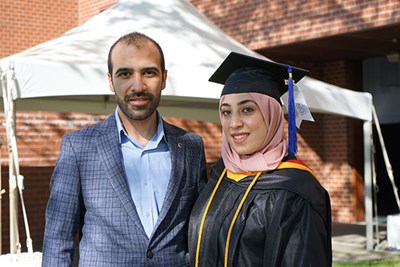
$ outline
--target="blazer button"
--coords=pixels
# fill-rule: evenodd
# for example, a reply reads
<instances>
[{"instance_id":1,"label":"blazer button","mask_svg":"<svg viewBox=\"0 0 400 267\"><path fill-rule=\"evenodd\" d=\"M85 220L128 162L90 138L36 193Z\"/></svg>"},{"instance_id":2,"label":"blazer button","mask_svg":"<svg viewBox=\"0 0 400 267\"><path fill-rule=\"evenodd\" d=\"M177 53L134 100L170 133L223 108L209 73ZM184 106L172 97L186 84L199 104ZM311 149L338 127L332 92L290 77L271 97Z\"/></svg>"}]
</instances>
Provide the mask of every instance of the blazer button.
<instances>
[{"instance_id":1,"label":"blazer button","mask_svg":"<svg viewBox=\"0 0 400 267\"><path fill-rule=\"evenodd\" d=\"M147 251L146 256L147 254L147 258L152 259L153 258L153 254L152 251L148 250L150 251Z\"/></svg>"}]
</instances>

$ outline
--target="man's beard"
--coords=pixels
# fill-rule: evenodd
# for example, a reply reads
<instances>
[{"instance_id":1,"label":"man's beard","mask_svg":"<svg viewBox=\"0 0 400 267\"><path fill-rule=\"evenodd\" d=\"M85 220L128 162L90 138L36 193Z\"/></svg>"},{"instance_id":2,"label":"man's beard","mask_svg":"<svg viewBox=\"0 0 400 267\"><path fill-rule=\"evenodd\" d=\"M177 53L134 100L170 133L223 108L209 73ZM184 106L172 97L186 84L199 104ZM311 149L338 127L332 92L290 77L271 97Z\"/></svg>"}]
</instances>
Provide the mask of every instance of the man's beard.
<instances>
[{"instance_id":1,"label":"man's beard","mask_svg":"<svg viewBox=\"0 0 400 267\"><path fill-rule=\"evenodd\" d=\"M144 120L150 117L156 110L159 104L161 96L161 92L160 94L156 96L152 94L148 93L134 93L127 95L124 97L124 101L123 102L119 96L117 96L117 103L122 112L130 119L133 120ZM141 107L136 107L134 108L138 108L134 110L130 108L129 107L129 99L133 98L136 97L145 97L149 99L150 101L148 105Z\"/></svg>"}]
</instances>

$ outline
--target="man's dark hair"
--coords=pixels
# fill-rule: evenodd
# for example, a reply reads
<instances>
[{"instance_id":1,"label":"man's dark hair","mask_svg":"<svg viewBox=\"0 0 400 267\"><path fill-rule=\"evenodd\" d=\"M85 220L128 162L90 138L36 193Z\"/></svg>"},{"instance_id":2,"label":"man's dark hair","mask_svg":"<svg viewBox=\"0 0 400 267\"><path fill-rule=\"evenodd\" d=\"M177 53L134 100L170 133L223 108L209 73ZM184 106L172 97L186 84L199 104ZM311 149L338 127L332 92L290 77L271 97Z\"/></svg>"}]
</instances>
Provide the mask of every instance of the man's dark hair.
<instances>
[{"instance_id":1,"label":"man's dark hair","mask_svg":"<svg viewBox=\"0 0 400 267\"><path fill-rule=\"evenodd\" d=\"M111 47L109 51L108 58L108 71L111 76L112 76L112 72L113 68L112 64L111 59L112 52L114 48L118 43L122 43L126 45L142 46L149 42L153 43L157 48L159 52L160 56L160 62L162 73L164 73L165 69L165 61L163 52L161 47L156 41L149 37L144 34L137 32L131 32L119 38Z\"/></svg>"}]
</instances>

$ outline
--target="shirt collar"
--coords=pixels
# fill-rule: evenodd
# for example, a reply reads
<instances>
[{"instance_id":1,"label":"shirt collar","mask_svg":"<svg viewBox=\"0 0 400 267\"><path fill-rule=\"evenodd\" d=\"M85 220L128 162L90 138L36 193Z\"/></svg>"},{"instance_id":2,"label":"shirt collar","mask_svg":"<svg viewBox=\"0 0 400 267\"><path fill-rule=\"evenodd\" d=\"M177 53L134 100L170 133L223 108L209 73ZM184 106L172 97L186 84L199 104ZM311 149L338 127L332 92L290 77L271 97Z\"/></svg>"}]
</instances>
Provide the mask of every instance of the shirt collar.
<instances>
[{"instance_id":1,"label":"shirt collar","mask_svg":"<svg viewBox=\"0 0 400 267\"><path fill-rule=\"evenodd\" d=\"M149 144L154 144L151 146L157 146L163 139L167 144L167 139L165 138L163 122L162 118L158 111L156 111L157 117L157 131L153 136L149 142ZM121 145L124 140L128 139L132 141L136 144L137 144L135 140L129 137L129 136L124 129L118 113L118 107L117 107L114 113L115 115L118 133L118 139Z\"/></svg>"}]
</instances>

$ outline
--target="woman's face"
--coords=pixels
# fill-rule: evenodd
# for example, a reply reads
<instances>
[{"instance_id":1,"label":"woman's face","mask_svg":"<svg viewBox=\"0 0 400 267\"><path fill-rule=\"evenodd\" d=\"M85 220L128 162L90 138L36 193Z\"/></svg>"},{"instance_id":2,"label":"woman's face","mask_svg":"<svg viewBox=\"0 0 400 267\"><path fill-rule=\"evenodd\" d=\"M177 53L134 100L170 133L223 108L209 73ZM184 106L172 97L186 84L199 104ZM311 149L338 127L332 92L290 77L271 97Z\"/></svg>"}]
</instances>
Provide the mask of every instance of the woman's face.
<instances>
[{"instance_id":1,"label":"woman's face","mask_svg":"<svg viewBox=\"0 0 400 267\"><path fill-rule=\"evenodd\" d=\"M240 155L249 155L259 150L265 139L267 134L267 127L261 112L258 106L249 93L241 93L237 94L231 94L225 95L223 101L220 106L220 115L222 127L227 141L235 152Z\"/></svg>"}]
</instances>

